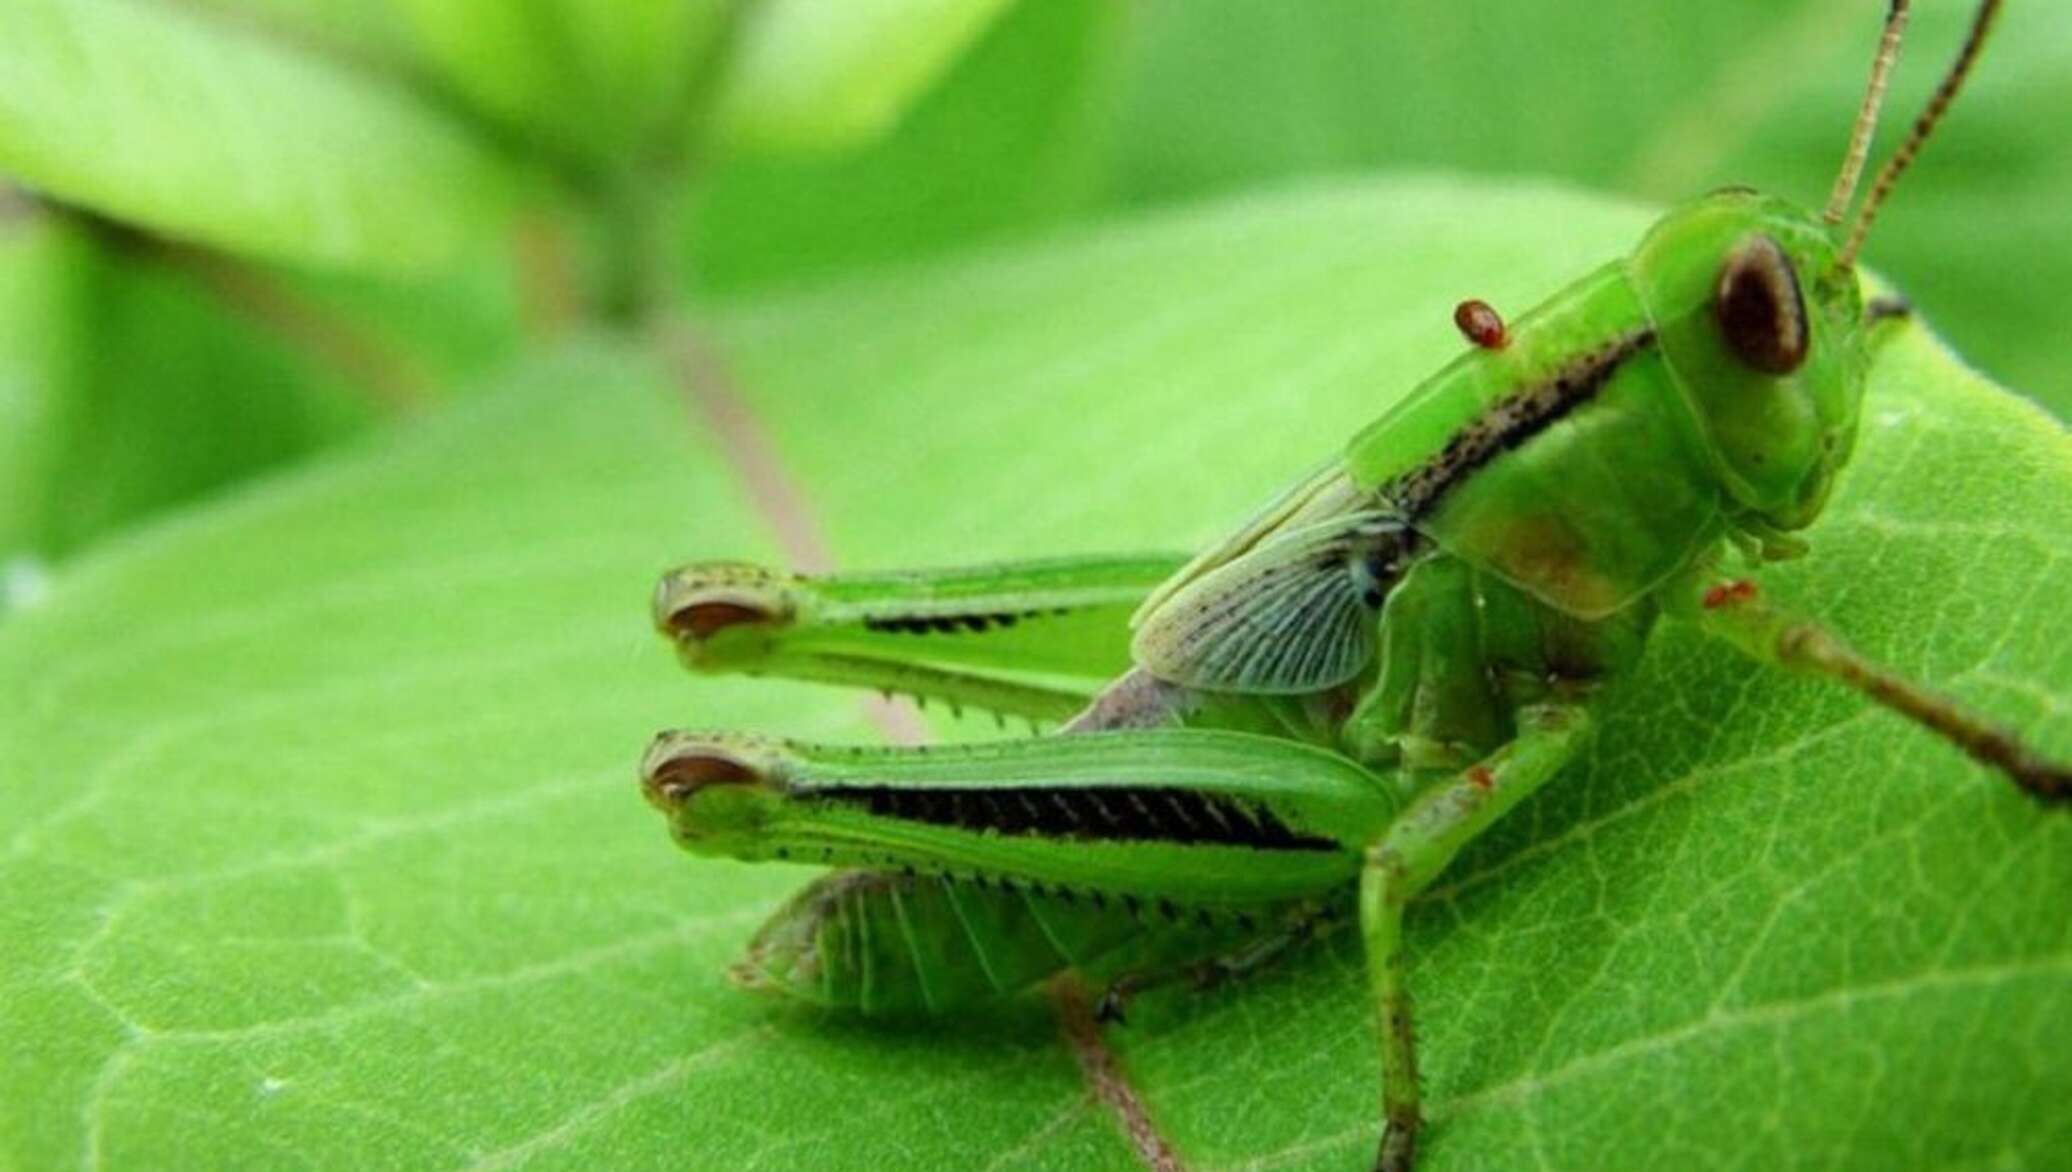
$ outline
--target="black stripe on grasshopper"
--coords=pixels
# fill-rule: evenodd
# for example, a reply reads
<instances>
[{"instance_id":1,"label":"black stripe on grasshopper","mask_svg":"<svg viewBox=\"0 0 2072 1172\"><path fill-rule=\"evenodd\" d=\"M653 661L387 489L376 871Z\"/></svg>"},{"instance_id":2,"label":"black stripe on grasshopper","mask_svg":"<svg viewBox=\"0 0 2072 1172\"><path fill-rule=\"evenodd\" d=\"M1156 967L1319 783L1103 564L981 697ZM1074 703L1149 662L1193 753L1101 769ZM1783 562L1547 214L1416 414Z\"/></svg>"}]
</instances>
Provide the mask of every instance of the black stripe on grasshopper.
<instances>
[{"instance_id":1,"label":"black stripe on grasshopper","mask_svg":"<svg viewBox=\"0 0 2072 1172\"><path fill-rule=\"evenodd\" d=\"M1642 327L1625 332L1582 354L1552 374L1491 404L1482 414L1456 432L1442 450L1391 484L1384 493L1405 519L1416 522L1436 508L1450 490L1502 453L1515 449L1592 399L1625 361L1655 343L1654 329Z\"/></svg>"},{"instance_id":2,"label":"black stripe on grasshopper","mask_svg":"<svg viewBox=\"0 0 2072 1172\"><path fill-rule=\"evenodd\" d=\"M1268 809L1223 795L1156 786L979 788L973 787L842 786L791 790L793 796L855 805L879 817L1009 835L1031 835L1077 841L1160 842L1182 845L1231 845L1263 850L1338 851L1343 844L1291 828Z\"/></svg>"},{"instance_id":3,"label":"black stripe on grasshopper","mask_svg":"<svg viewBox=\"0 0 2072 1172\"><path fill-rule=\"evenodd\" d=\"M981 612L900 616L864 617L862 623L867 630L879 632L895 632L921 635L930 634L982 633L994 629L1013 627L1019 622L1069 613L1070 608L1056 607L1015 612Z\"/></svg>"}]
</instances>

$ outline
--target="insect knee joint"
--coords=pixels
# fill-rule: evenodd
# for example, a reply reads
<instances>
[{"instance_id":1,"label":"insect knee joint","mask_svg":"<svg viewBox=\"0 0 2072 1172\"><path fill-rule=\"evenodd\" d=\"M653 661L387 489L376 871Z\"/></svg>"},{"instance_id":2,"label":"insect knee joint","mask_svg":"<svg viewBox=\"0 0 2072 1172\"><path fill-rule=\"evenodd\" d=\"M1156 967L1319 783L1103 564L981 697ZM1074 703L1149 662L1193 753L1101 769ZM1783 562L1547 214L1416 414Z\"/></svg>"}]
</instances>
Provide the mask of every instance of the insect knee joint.
<instances>
[{"instance_id":1,"label":"insect knee joint","mask_svg":"<svg viewBox=\"0 0 2072 1172\"><path fill-rule=\"evenodd\" d=\"M1382 842L1369 847L1364 854L1367 871L1383 897L1388 903L1399 905L1407 903L1412 892L1409 868L1399 849L1390 843Z\"/></svg>"}]
</instances>

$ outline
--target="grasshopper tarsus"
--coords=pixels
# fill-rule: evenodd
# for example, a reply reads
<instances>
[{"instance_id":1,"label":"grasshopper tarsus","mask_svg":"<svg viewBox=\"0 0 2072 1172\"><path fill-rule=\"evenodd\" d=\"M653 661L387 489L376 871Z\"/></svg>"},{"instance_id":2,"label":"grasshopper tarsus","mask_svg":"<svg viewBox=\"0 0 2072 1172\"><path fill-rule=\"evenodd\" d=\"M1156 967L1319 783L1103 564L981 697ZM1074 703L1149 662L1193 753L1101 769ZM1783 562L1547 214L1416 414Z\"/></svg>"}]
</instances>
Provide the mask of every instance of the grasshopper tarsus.
<instances>
[{"instance_id":1,"label":"grasshopper tarsus","mask_svg":"<svg viewBox=\"0 0 2072 1172\"><path fill-rule=\"evenodd\" d=\"M2072 810L2072 765L2047 759L2029 748L2009 731L1978 723L1975 742L1952 737L1974 759L2005 774L2023 792L2046 808ZM1960 710L1955 714L1961 719L1974 720Z\"/></svg>"},{"instance_id":2,"label":"grasshopper tarsus","mask_svg":"<svg viewBox=\"0 0 2072 1172\"><path fill-rule=\"evenodd\" d=\"M2052 764L2045 762L2033 771L2025 774L2018 780L2025 790L2042 803L2048 806L2072 809L2072 768Z\"/></svg>"},{"instance_id":3,"label":"grasshopper tarsus","mask_svg":"<svg viewBox=\"0 0 2072 1172\"><path fill-rule=\"evenodd\" d=\"M1415 1163L1418 1133L1422 1121L1414 1114L1404 1119L1391 1118L1386 1121L1378 1153L1374 1165L1375 1172L1412 1172Z\"/></svg>"},{"instance_id":4,"label":"grasshopper tarsus","mask_svg":"<svg viewBox=\"0 0 2072 1172\"><path fill-rule=\"evenodd\" d=\"M1872 298L1865 304L1864 319L1867 326L1894 319L1907 319L1913 316L1914 308L1910 300L1900 295L1887 295Z\"/></svg>"}]
</instances>

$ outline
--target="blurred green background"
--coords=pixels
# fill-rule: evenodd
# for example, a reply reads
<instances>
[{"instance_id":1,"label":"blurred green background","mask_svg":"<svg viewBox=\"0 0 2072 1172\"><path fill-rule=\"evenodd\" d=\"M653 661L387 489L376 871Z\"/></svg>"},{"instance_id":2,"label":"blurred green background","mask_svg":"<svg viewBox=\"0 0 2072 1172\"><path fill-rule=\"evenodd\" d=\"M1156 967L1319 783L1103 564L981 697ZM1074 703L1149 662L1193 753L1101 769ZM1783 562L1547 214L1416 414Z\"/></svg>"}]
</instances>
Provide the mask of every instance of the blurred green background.
<instances>
[{"instance_id":1,"label":"blurred green background","mask_svg":"<svg viewBox=\"0 0 2072 1172\"><path fill-rule=\"evenodd\" d=\"M1175 204L1358 172L1415 170L1542 176L1658 204L1732 181L1818 203L1836 164L1884 6L1877 0L1767 0L1721 5L1376 2L855 0L851 3L539 0L15 0L0 10L0 172L14 181L0 205L0 556L16 589L33 589L36 565L68 557L126 526L397 419L568 333L704 311L737 299ZM2016 4L1965 100L1882 221L1867 253L1982 370L2064 415L2072 401L2057 349L2067 337L2072 159L2053 130L2072 117L2072 22L2046 4ZM1917 14L1881 145L1888 148L1960 38L1967 4L1925 3Z\"/></svg>"}]
</instances>

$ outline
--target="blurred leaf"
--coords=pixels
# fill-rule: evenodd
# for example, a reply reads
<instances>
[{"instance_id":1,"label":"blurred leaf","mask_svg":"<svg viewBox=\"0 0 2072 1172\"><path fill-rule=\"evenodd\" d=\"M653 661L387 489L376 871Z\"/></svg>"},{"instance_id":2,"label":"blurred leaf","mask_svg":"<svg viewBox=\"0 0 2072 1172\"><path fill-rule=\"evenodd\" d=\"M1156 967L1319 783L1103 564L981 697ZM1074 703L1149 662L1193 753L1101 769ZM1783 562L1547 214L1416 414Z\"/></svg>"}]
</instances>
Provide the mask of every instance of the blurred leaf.
<instances>
[{"instance_id":1,"label":"blurred leaf","mask_svg":"<svg viewBox=\"0 0 2072 1172\"><path fill-rule=\"evenodd\" d=\"M1381 6L1359 0L1322 0L1281 10L1231 0L1146 8L1117 150L1117 195L1130 200L1166 200L1298 174L1385 166L1446 166L1606 180L1620 173L1651 131L1671 122L1678 110L1713 96L1730 53L1772 65L1788 89L1808 49L1780 28L1801 0L1671 7L1628 0L1558 9L1524 0L1501 0L1469 6L1420 0ZM1825 58L1858 48L1846 20ZM1873 24L1861 40L1865 61L1877 31ZM1862 62L1853 62L1847 77L1860 81ZM1824 184L1832 167L1807 180ZM1779 61L1780 42L1795 55Z\"/></svg>"},{"instance_id":2,"label":"blurred leaf","mask_svg":"<svg viewBox=\"0 0 2072 1172\"><path fill-rule=\"evenodd\" d=\"M1005 8L1011 0L848 0L836 6L813 0L762 0L749 9L719 95L715 128L721 138L734 145L772 151L822 151L863 145L887 133L905 110Z\"/></svg>"},{"instance_id":3,"label":"blurred leaf","mask_svg":"<svg viewBox=\"0 0 2072 1172\"><path fill-rule=\"evenodd\" d=\"M268 269L266 275L349 327L424 369L424 391L439 395L476 389L475 377L486 368L503 364L527 342L526 306L519 304L521 277L509 248L488 248L471 251L426 280L395 281L359 273L283 268Z\"/></svg>"},{"instance_id":4,"label":"blurred leaf","mask_svg":"<svg viewBox=\"0 0 2072 1172\"><path fill-rule=\"evenodd\" d=\"M56 216L36 214L0 228L0 486L0 566L13 557L62 558L144 517L222 488L357 431L369 412L365 389L349 384L339 371L226 299L175 259L180 253Z\"/></svg>"},{"instance_id":5,"label":"blurred leaf","mask_svg":"<svg viewBox=\"0 0 2072 1172\"><path fill-rule=\"evenodd\" d=\"M83 242L73 233L0 188L0 576L19 559L33 558L40 546L48 502L49 470L54 458L59 392L79 325L68 312L74 302L72 286ZM0 579L0 615L7 610L7 584Z\"/></svg>"},{"instance_id":6,"label":"blurred leaf","mask_svg":"<svg viewBox=\"0 0 2072 1172\"><path fill-rule=\"evenodd\" d=\"M24 1166L943 1167L1127 1168L1127 1147L1039 1016L890 1031L782 1011L726 987L721 968L803 871L681 859L634 790L632 763L656 726L702 724L836 739L867 736L852 697L795 684L684 679L646 628L645 593L660 567L689 557L770 556L725 452L641 362L604 347L521 367L492 395L84 561L0 636L0 1033L32 1041L0 1063L0 1161ZM2067 1145L2065 1027L2072 1018L2072 821L2046 816L1947 749L1820 685L1755 673L1725 652L1669 631L1614 699L1594 754L1475 848L1411 922L1434 1126L1424 1167L1699 1168L2045 1166ZM1182 545L1213 535L1461 347L1444 310L1464 287L1522 307L1634 239L1646 213L1543 189L1411 182L1328 186L1110 226L1046 245L819 289L726 312L714 332L849 565ZM2072 571L2072 448L2062 430L1902 326L1878 362L1861 448L1808 558L1775 575L1772 592L1830 616L1866 649L2031 731L2060 752L2072 744L2072 649L2058 636ZM1338 939L1237 987L1147 997L1114 1041L1190 1166L1358 1167L1374 1140L1376 1059L1353 942Z\"/></svg>"},{"instance_id":7,"label":"blurred leaf","mask_svg":"<svg viewBox=\"0 0 2072 1172\"><path fill-rule=\"evenodd\" d=\"M408 38L402 20L394 10L397 0L183 0L184 6L203 10L222 19L245 21L268 35L302 42L335 55L351 56L390 66L408 58Z\"/></svg>"},{"instance_id":8,"label":"blurred leaf","mask_svg":"<svg viewBox=\"0 0 2072 1172\"><path fill-rule=\"evenodd\" d=\"M544 142L552 152L589 164L618 160L663 146L680 150L684 123L716 42L729 19L733 0L391 0L408 24L420 54L472 102L498 120Z\"/></svg>"},{"instance_id":9,"label":"blurred leaf","mask_svg":"<svg viewBox=\"0 0 2072 1172\"><path fill-rule=\"evenodd\" d=\"M0 166L43 192L152 229L237 251L359 269L395 271L427 267L448 259L467 237L502 220L512 183L503 163L458 125L396 84L266 40L251 30L142 0L12 0L0 8Z\"/></svg>"},{"instance_id":10,"label":"blurred leaf","mask_svg":"<svg viewBox=\"0 0 2072 1172\"><path fill-rule=\"evenodd\" d=\"M509 274L496 268L494 253L451 266L432 280L399 284L351 274L244 265L216 254L137 237L109 225L43 211L29 202L18 216L0 206L0 576L12 557L65 558L131 525L352 436L371 417L417 407L461 378L507 357L521 341Z\"/></svg>"},{"instance_id":11,"label":"blurred leaf","mask_svg":"<svg viewBox=\"0 0 2072 1172\"><path fill-rule=\"evenodd\" d=\"M63 360L64 382L57 387L46 505L37 545L46 556L64 557L125 525L281 465L359 429L370 410L360 391L198 285L193 275L117 244L98 243L80 251L68 313L71 345Z\"/></svg>"},{"instance_id":12,"label":"blurred leaf","mask_svg":"<svg viewBox=\"0 0 2072 1172\"><path fill-rule=\"evenodd\" d=\"M715 162L705 179L691 233L691 265L706 288L736 290L937 252L961 244L1057 222L1099 201L1103 114L1119 81L1118 44L1127 12L1107 0L1046 0L1011 7L913 108L890 135L836 156L730 153Z\"/></svg>"},{"instance_id":13,"label":"blurred leaf","mask_svg":"<svg viewBox=\"0 0 2072 1172\"><path fill-rule=\"evenodd\" d=\"M1236 0L1146 5L1113 162L1115 195L1123 203L1185 199L1296 175L1374 168L1459 168L1488 173L1553 175L1671 202L1729 183L1750 183L1817 207L1826 199L1875 45L1883 6L1856 0L1763 0L1721 5L1665 5L1649 0L1554 6L1531 0L1482 2L1328 0L1278 7ZM2072 157L2047 128L2072 122L2072 25L2058 5L2012 4L1949 124L1903 184L1866 253L1974 358L2064 415L2072 414L2072 381L2062 377L2061 341L2072 334L2072 309L2055 291L2072 285L2072 234L2061 229L2072 186ZM1888 150L1954 54L1972 5L1917 5L1882 138Z\"/></svg>"}]
</instances>

